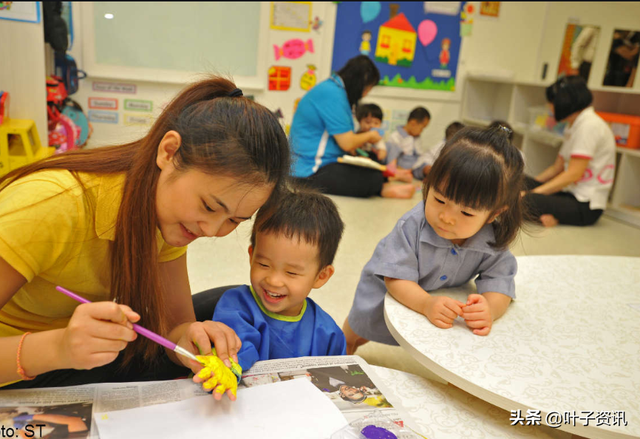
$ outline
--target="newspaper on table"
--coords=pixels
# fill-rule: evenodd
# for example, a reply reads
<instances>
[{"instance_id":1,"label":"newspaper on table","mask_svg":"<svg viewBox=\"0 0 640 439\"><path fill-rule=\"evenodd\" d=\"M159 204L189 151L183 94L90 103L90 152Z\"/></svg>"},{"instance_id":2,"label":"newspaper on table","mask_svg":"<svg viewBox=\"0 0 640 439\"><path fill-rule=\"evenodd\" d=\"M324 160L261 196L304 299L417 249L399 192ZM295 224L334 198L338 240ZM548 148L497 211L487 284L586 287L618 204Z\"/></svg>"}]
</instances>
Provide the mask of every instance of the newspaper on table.
<instances>
[{"instance_id":1,"label":"newspaper on table","mask_svg":"<svg viewBox=\"0 0 640 439\"><path fill-rule=\"evenodd\" d=\"M167 381L96 384L68 387L15 390L0 390L0 428L20 430L25 437L38 438L54 433L56 438L91 439L99 438L98 430L92 420L94 414L180 401L207 394L202 388L189 379ZM379 410L399 425L412 427L410 418L401 408L393 405L386 397L396 398L385 387L366 362L358 356L333 356L329 357L306 357L276 360L260 361L243 374L238 390L238 398L242 398L242 389L280 381L295 379L307 379L326 395L341 411L349 423Z\"/></svg>"}]
</instances>

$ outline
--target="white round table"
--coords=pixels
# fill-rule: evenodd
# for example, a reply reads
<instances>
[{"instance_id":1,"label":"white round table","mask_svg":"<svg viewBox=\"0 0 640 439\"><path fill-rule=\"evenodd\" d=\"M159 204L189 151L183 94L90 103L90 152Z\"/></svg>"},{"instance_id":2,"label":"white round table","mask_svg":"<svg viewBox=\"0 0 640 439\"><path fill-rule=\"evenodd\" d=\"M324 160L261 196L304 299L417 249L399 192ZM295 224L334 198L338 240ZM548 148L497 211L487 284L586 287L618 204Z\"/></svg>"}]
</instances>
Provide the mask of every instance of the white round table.
<instances>
[{"instance_id":1,"label":"white round table","mask_svg":"<svg viewBox=\"0 0 640 439\"><path fill-rule=\"evenodd\" d=\"M395 406L401 406L413 418L418 428L417 432L429 439L458 439L462 438L485 439L506 438L519 439L532 438L556 439L571 437L569 434L550 430L549 427L521 426L511 426L509 419L510 414L453 386L439 383L405 372L378 366L371 366L382 382L392 393L384 395Z\"/></svg>"},{"instance_id":2,"label":"white round table","mask_svg":"<svg viewBox=\"0 0 640 439\"><path fill-rule=\"evenodd\" d=\"M410 354L438 376L471 394L507 411L520 410L523 418L529 410L539 410L543 425L548 414L568 417L560 421L549 418L558 428L587 438L640 438L640 258L593 256L531 256L517 258L516 297L503 317L494 323L491 333L485 337L474 335L459 317L452 328L445 330L435 327L426 317L403 306L387 293L385 301L385 318L392 335ZM468 294L475 292L475 286L471 283L462 287L435 292L465 301Z\"/></svg>"}]
</instances>

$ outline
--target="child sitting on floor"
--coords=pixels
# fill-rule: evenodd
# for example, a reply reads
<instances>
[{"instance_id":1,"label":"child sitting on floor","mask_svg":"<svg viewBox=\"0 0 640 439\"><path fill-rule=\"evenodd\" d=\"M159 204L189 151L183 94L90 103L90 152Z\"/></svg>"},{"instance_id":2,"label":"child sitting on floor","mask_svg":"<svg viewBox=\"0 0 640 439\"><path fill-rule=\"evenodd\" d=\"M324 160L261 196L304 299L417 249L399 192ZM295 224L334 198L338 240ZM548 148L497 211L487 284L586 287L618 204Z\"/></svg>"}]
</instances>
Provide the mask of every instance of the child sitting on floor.
<instances>
[{"instance_id":1,"label":"child sitting on floor","mask_svg":"<svg viewBox=\"0 0 640 439\"><path fill-rule=\"evenodd\" d=\"M347 342L347 354L353 354L358 347L370 340L388 344L397 345L384 321L384 298L387 291L402 304L426 316L431 323L440 328L451 328L455 319L460 316L475 335L488 335L494 321L503 315L515 294L516 260L507 247L515 238L522 222L523 211L520 193L524 180L522 156L508 140L508 132L504 127L488 129L468 128L460 131L445 145L424 183L423 200L399 220L393 231L378 244L371 259L364 267L350 313L343 326ZM441 295L431 295L432 291L464 284L475 278L478 293L469 295L466 303Z\"/></svg>"},{"instance_id":2,"label":"child sitting on floor","mask_svg":"<svg viewBox=\"0 0 640 439\"><path fill-rule=\"evenodd\" d=\"M382 137L385 132L381 129L383 118L383 114L382 110L378 105L370 103L371 104L359 104L356 110L356 118L359 124L359 129L358 133L366 132L372 130L377 130ZM387 149L384 140L381 140L375 144L367 143L360 148L367 153L371 159L382 164L386 163Z\"/></svg>"},{"instance_id":3,"label":"child sitting on floor","mask_svg":"<svg viewBox=\"0 0 640 439\"><path fill-rule=\"evenodd\" d=\"M425 176L427 176L433 164L439 155L445 144L448 141L460 130L466 126L457 120L448 125L445 131L445 140L444 140L421 155L414 165L412 169L422 168Z\"/></svg>"},{"instance_id":4,"label":"child sitting on floor","mask_svg":"<svg viewBox=\"0 0 640 439\"><path fill-rule=\"evenodd\" d=\"M249 250L251 285L246 285L226 291L214 309L213 321L224 322L236 332L242 343L238 356L238 362L243 370L247 370L258 360L311 356L344 355L346 344L344 335L333 319L311 299L307 297L313 289L323 287L334 273L333 260L343 233L344 225L334 203L327 197L308 189L295 188L289 190L273 204L260 209L254 222Z\"/></svg>"},{"instance_id":5,"label":"child sitting on floor","mask_svg":"<svg viewBox=\"0 0 640 439\"><path fill-rule=\"evenodd\" d=\"M424 169L420 168L414 170L413 168L420 155L420 135L430 122L430 113L425 107L417 107L410 112L407 123L403 126L398 126L396 130L390 136L387 145L389 150L387 162L397 161L397 168L411 170L414 177L420 180L424 180Z\"/></svg>"},{"instance_id":6,"label":"child sitting on floor","mask_svg":"<svg viewBox=\"0 0 640 439\"><path fill-rule=\"evenodd\" d=\"M384 133L381 128L383 120L383 113L381 108L375 104L372 103L368 104L360 104L356 110L356 117L359 123L359 133L366 132L372 130L377 130L382 137ZM382 164L387 164L387 149L384 140L381 140L375 144L366 143L361 149L367 153L372 160ZM402 181L408 183L413 182L413 176L410 170L404 169L397 169L395 161L387 166L391 171L392 176L388 178L388 181ZM354 150L353 155L356 155Z\"/></svg>"}]
</instances>

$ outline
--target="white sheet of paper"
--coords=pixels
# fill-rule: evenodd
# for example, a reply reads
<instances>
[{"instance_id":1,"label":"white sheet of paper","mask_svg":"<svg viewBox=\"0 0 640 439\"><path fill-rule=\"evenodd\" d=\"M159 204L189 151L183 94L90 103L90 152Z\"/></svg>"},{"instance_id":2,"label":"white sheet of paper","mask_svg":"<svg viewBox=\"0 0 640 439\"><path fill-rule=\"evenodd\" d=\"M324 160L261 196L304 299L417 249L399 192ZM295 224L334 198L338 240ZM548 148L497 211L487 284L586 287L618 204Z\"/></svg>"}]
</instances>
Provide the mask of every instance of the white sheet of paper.
<instances>
[{"instance_id":1,"label":"white sheet of paper","mask_svg":"<svg viewBox=\"0 0 640 439\"><path fill-rule=\"evenodd\" d=\"M280 439L325 439L346 425L347 421L334 404L318 389L306 379L297 379L239 390L237 401L231 403L225 395L222 401L215 401L212 396L201 396L178 402L125 410L93 414L102 439L116 439L129 438L144 439L206 437L219 437L227 439L243 438Z\"/></svg>"}]
</instances>

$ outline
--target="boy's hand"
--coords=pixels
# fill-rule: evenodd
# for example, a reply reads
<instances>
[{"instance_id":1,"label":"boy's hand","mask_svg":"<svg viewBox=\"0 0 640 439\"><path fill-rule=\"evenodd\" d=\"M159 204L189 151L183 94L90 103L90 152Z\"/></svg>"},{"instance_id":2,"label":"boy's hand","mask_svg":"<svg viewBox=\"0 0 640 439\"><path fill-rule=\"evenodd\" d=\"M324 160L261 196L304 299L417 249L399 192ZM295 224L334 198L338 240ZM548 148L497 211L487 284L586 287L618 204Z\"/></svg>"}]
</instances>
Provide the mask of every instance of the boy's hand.
<instances>
[{"instance_id":1,"label":"boy's hand","mask_svg":"<svg viewBox=\"0 0 640 439\"><path fill-rule=\"evenodd\" d=\"M437 327L445 329L451 328L455 319L463 314L462 308L466 305L458 300L443 296L430 296L427 301L423 314Z\"/></svg>"},{"instance_id":2,"label":"boy's hand","mask_svg":"<svg viewBox=\"0 0 640 439\"><path fill-rule=\"evenodd\" d=\"M231 367L230 356L234 361L238 361L237 354L241 347L241 341L235 332L225 324L218 322L207 321L192 323L177 344L193 353L198 354L205 354L212 351L212 346L216 349L218 356L224 363L227 367ZM177 355L181 362L195 373L198 373L202 367L201 364L180 355Z\"/></svg>"},{"instance_id":3,"label":"boy's hand","mask_svg":"<svg viewBox=\"0 0 640 439\"><path fill-rule=\"evenodd\" d=\"M474 334L484 336L488 335L491 329L493 320L489 303L483 295L477 294L470 294L467 303L463 308L463 312L462 316L465 320L468 327L472 329Z\"/></svg>"},{"instance_id":4,"label":"boy's hand","mask_svg":"<svg viewBox=\"0 0 640 439\"><path fill-rule=\"evenodd\" d=\"M193 377L193 381L197 383L202 383L203 389L207 391L211 391L216 400L221 400L223 394L226 393L230 400L236 401L238 378L242 373L240 366L235 362L233 366L235 373L229 368L218 358L214 349L211 356L197 356L198 360L204 363L204 367Z\"/></svg>"}]
</instances>

